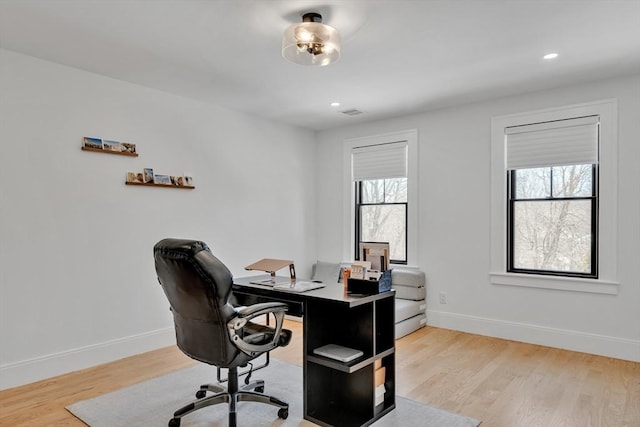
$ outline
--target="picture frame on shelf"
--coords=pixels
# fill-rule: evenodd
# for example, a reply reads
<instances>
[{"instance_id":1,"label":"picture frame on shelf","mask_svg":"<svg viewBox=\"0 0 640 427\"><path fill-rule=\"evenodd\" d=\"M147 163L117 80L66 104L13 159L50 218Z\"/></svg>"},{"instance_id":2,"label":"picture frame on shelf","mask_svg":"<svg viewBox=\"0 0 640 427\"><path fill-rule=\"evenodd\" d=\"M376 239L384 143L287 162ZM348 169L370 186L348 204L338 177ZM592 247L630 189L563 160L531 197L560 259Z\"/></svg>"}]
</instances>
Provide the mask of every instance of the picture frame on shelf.
<instances>
[{"instance_id":1,"label":"picture frame on shelf","mask_svg":"<svg viewBox=\"0 0 640 427\"><path fill-rule=\"evenodd\" d=\"M137 154L136 149L136 144L122 142L121 145L121 151L125 153L136 154Z\"/></svg>"},{"instance_id":2,"label":"picture frame on shelf","mask_svg":"<svg viewBox=\"0 0 640 427\"><path fill-rule=\"evenodd\" d=\"M143 183L143 174L140 172L127 172L126 182L133 183Z\"/></svg>"},{"instance_id":3,"label":"picture frame on shelf","mask_svg":"<svg viewBox=\"0 0 640 427\"><path fill-rule=\"evenodd\" d=\"M175 186L184 186L184 177L182 176L170 176L171 184Z\"/></svg>"},{"instance_id":4,"label":"picture frame on shelf","mask_svg":"<svg viewBox=\"0 0 640 427\"><path fill-rule=\"evenodd\" d=\"M103 150L110 151L118 152L122 152L121 143L116 141L106 140L102 140L103 148Z\"/></svg>"},{"instance_id":5,"label":"picture frame on shelf","mask_svg":"<svg viewBox=\"0 0 640 427\"><path fill-rule=\"evenodd\" d=\"M144 168L143 173L143 182L146 183L153 183L154 181L154 173L152 168Z\"/></svg>"},{"instance_id":6,"label":"picture frame on shelf","mask_svg":"<svg viewBox=\"0 0 640 427\"><path fill-rule=\"evenodd\" d=\"M171 181L169 175L164 175L154 174L153 177L153 182L154 184L167 185L171 185Z\"/></svg>"},{"instance_id":7,"label":"picture frame on shelf","mask_svg":"<svg viewBox=\"0 0 640 427\"><path fill-rule=\"evenodd\" d=\"M83 137L83 148L96 149L102 150L103 148L103 143L102 139L98 138L88 137Z\"/></svg>"}]
</instances>

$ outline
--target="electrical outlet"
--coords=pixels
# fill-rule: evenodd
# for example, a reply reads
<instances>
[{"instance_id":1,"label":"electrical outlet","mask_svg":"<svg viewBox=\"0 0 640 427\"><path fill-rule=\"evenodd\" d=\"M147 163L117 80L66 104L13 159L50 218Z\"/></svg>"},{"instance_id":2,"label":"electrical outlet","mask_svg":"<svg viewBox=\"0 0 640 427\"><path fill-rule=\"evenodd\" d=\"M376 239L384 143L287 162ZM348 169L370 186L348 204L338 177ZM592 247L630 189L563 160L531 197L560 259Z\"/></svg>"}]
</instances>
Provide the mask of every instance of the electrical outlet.
<instances>
[{"instance_id":1,"label":"electrical outlet","mask_svg":"<svg viewBox=\"0 0 640 427\"><path fill-rule=\"evenodd\" d=\"M439 300L440 304L447 304L447 302L446 293L442 291L439 294Z\"/></svg>"}]
</instances>

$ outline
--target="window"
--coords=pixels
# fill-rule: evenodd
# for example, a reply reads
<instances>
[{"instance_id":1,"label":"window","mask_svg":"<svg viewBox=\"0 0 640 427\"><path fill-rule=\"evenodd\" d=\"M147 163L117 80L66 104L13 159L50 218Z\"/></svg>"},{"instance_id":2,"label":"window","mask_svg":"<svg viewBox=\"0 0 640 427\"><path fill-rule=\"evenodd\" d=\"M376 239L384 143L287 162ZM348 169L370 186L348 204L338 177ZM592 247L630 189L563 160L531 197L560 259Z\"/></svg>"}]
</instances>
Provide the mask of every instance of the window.
<instances>
[{"instance_id":1,"label":"window","mask_svg":"<svg viewBox=\"0 0 640 427\"><path fill-rule=\"evenodd\" d=\"M376 136L346 140L344 145L345 185L345 230L350 238L345 239L344 259L359 259L359 242L389 242L390 260L393 264L417 263L417 132L413 130Z\"/></svg>"},{"instance_id":2,"label":"window","mask_svg":"<svg viewBox=\"0 0 640 427\"><path fill-rule=\"evenodd\" d=\"M590 116L505 128L508 177L507 251L509 272L587 277L597 278L597 206L597 180L599 116Z\"/></svg>"},{"instance_id":3,"label":"window","mask_svg":"<svg viewBox=\"0 0 640 427\"><path fill-rule=\"evenodd\" d=\"M398 178L356 181L355 185L356 203L356 213L355 242L389 242L389 255L391 263L406 264L407 260L407 177ZM356 253L359 257L359 248L356 248Z\"/></svg>"},{"instance_id":4,"label":"window","mask_svg":"<svg viewBox=\"0 0 640 427\"><path fill-rule=\"evenodd\" d=\"M492 284L611 294L616 294L618 290L616 257L617 253L617 104L614 99L492 118L491 227L491 267L490 276Z\"/></svg>"},{"instance_id":5,"label":"window","mask_svg":"<svg viewBox=\"0 0 640 427\"><path fill-rule=\"evenodd\" d=\"M597 166L593 164L584 164L513 170L509 171L508 236L508 271L513 272L551 274L590 277L597 277L597 195L596 184Z\"/></svg>"}]
</instances>

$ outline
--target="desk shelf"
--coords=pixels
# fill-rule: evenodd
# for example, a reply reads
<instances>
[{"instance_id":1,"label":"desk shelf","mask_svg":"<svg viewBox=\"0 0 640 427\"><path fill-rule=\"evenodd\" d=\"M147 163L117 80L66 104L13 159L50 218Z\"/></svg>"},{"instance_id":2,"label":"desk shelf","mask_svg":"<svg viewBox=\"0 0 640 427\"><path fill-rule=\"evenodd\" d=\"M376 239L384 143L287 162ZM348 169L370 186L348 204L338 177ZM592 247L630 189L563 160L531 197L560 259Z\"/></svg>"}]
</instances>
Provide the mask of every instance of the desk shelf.
<instances>
[{"instance_id":1,"label":"desk shelf","mask_svg":"<svg viewBox=\"0 0 640 427\"><path fill-rule=\"evenodd\" d=\"M234 283L234 294L239 304L248 305L260 302L276 301L285 302L289 307L288 314L304 317L303 364L303 388L304 418L321 426L359 427L369 425L395 408L395 352L394 291L358 297L344 294L343 285L329 284L324 288L302 293L287 293L250 284L252 280L258 280L267 276L260 276L251 278L236 279ZM314 349L328 344L335 344L360 350L364 354L359 358L347 363L313 354ZM380 404L376 405L376 368L384 367L384 395Z\"/></svg>"},{"instance_id":2,"label":"desk shelf","mask_svg":"<svg viewBox=\"0 0 640 427\"><path fill-rule=\"evenodd\" d=\"M304 327L305 340L304 359L305 381L304 391L305 407L304 412L305 418L322 426L364 426L369 425L388 412L395 408L395 354L394 319L394 293L390 292L364 304L348 305L340 302L307 300ZM365 354L354 361L345 363L313 354L313 349L328 344L336 344L360 350ZM375 406L375 367L376 361L385 368L385 394L381 404Z\"/></svg>"}]
</instances>

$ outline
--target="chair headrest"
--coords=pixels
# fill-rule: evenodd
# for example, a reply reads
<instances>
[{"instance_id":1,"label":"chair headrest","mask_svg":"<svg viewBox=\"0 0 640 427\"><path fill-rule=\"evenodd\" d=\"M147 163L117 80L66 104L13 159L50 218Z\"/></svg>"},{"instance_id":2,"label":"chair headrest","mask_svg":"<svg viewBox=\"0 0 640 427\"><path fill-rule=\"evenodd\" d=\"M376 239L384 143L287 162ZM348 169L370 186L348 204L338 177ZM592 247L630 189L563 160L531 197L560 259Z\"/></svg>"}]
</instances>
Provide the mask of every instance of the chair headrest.
<instances>
[{"instance_id":1,"label":"chair headrest","mask_svg":"<svg viewBox=\"0 0 640 427\"><path fill-rule=\"evenodd\" d=\"M192 257L203 250L211 252L207 244L201 241L185 239L165 238L157 243L154 247L154 253L160 253L164 256L180 258L188 257Z\"/></svg>"}]
</instances>

